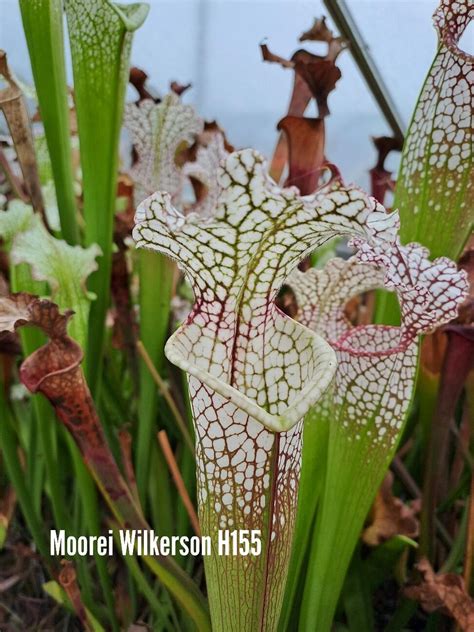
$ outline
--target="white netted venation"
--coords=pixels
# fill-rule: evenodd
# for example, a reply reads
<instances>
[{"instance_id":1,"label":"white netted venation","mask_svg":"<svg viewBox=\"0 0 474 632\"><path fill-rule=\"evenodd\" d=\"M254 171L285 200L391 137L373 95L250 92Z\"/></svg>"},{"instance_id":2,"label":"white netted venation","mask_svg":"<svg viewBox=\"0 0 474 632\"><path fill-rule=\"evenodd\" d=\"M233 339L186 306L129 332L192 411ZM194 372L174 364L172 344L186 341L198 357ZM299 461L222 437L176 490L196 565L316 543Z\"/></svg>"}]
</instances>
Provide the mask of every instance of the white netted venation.
<instances>
[{"instance_id":1,"label":"white netted venation","mask_svg":"<svg viewBox=\"0 0 474 632\"><path fill-rule=\"evenodd\" d=\"M321 336L279 312L274 302L277 291L300 260L312 250L335 235L345 234L354 238L394 240L397 226L397 215L385 215L381 206L358 189L332 184L310 196L300 197L296 189L281 189L268 176L263 158L254 150L245 150L224 156L217 171L214 210L204 220L195 213L181 214L173 205L170 195L158 191L142 203L137 210L134 237L138 246L154 249L175 259L186 274L194 290L195 304L186 322L175 332L166 345L166 356L189 374L190 393L197 438L198 486L200 520L205 533L215 533L218 528L259 528L264 536L264 553L257 559L208 559L207 563L211 606L235 593L236 620L231 629L251 629L264 611L268 625L282 597L296 506L301 453L302 419L329 386L335 371L335 352ZM237 608L237 603L249 603L248 608Z\"/></svg>"},{"instance_id":2,"label":"white netted venation","mask_svg":"<svg viewBox=\"0 0 474 632\"><path fill-rule=\"evenodd\" d=\"M201 195L191 207L191 211L195 213L202 219L210 218L214 214L220 193L220 188L217 176L218 170L221 165L228 155L228 153L225 147L224 136L221 131L216 130L212 132L208 132L204 134L207 138L206 143L198 146L196 159L185 163L182 170L182 175L193 181L199 183L203 190Z\"/></svg>"},{"instance_id":3,"label":"white netted venation","mask_svg":"<svg viewBox=\"0 0 474 632\"><path fill-rule=\"evenodd\" d=\"M363 436L389 448L395 443L412 397L417 365L417 336L449 321L456 316L458 307L466 295L467 285L465 274L458 271L455 264L447 258L438 258L432 262L426 249L414 243L402 247L397 240L380 242L376 239L371 242L357 238L352 241L359 249L356 256L347 261L336 259L329 261L324 270L294 271L289 280L299 307L298 320L326 338L336 351L338 362L333 395L330 403L321 414L347 429L348 437L358 440ZM343 312L348 299L378 287L395 291L399 300L402 321L400 327L379 325L351 326Z\"/></svg>"},{"instance_id":4,"label":"white netted venation","mask_svg":"<svg viewBox=\"0 0 474 632\"><path fill-rule=\"evenodd\" d=\"M137 159L129 172L135 184L134 196L136 205L156 190L168 191L175 200L181 193L183 185L183 175L176 163L176 155L179 148L191 144L203 128L203 121L197 115L193 107L182 103L176 93L169 93L159 104L148 98L138 103L129 103L125 105L124 124L131 136Z\"/></svg>"}]
</instances>

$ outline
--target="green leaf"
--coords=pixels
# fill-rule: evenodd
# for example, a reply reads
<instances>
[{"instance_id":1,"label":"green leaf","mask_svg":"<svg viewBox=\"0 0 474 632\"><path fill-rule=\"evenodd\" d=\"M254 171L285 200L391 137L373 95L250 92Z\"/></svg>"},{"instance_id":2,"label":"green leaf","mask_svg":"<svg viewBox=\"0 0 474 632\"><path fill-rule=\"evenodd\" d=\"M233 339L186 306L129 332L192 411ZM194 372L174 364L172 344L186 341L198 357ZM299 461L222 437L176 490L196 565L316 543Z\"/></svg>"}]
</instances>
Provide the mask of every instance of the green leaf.
<instances>
[{"instance_id":1,"label":"green leaf","mask_svg":"<svg viewBox=\"0 0 474 632\"><path fill-rule=\"evenodd\" d=\"M89 275L97 269L96 258L102 253L97 245L93 245L86 249L79 246L71 246L65 242L52 237L45 228L39 216L35 214L26 230L18 234L14 239L11 251L11 260L15 265L26 263L30 265L33 280L45 281L49 284L52 299L62 308L72 309L76 313L76 317L71 325L71 334L83 347L87 338L87 327L90 304L95 295L87 291L86 282Z\"/></svg>"},{"instance_id":2,"label":"green leaf","mask_svg":"<svg viewBox=\"0 0 474 632\"><path fill-rule=\"evenodd\" d=\"M59 604L72 612L73 608L71 603L64 589L55 581L52 580L43 584L43 590ZM94 632L105 632L105 630L99 622L87 608L84 608L85 612L90 628Z\"/></svg>"},{"instance_id":3,"label":"green leaf","mask_svg":"<svg viewBox=\"0 0 474 632\"><path fill-rule=\"evenodd\" d=\"M15 201L10 203L7 211L0 213L0 233L9 248L15 235L21 235L22 231L33 231L31 244L28 238L24 244L26 258L35 264L38 243L35 234L41 241L41 272L45 273L61 299L67 303L66 307L70 307L78 298L78 305L82 303L82 314L88 308L83 301L80 284L76 287L73 280L80 278L81 270L75 270L74 277L66 279L66 285L59 285L59 280L49 276L54 270L60 272L57 276L61 278L61 260L68 259L69 253L78 253L81 249L72 247L54 238L46 232L41 223L38 215L33 215L31 207ZM54 411L43 397L36 395L31 399L44 455L50 495L55 523L58 528L67 528L69 524L69 516L61 485L57 459L57 432ZM77 448L71 440L67 443L73 459L76 489L83 505L85 520L90 533L96 535L100 533L98 507L92 480L81 459ZM28 292L39 295L47 294L46 282L34 281L30 264L10 265L11 288L16 292ZM44 337L40 331L34 328L27 328L20 333L24 355L28 356L44 343ZM96 556L96 562L101 583L112 621L114 617L110 607L111 593L104 559ZM73 329L78 341L85 344L87 319L82 318ZM47 261L48 251L56 253L53 257L55 263ZM82 265L82 257L76 258Z\"/></svg>"},{"instance_id":4,"label":"green leaf","mask_svg":"<svg viewBox=\"0 0 474 632\"><path fill-rule=\"evenodd\" d=\"M434 16L434 23L438 33L439 40L437 52L422 89L405 142L395 196L394 207L399 209L401 221L401 241L418 241L429 248L433 257L444 255L456 260L462 251L464 244L471 233L474 219L474 180L472 176L472 147L472 99L474 58L458 48L459 39L473 16L472 4L467 0L442 0Z\"/></svg>"},{"instance_id":5,"label":"green leaf","mask_svg":"<svg viewBox=\"0 0 474 632\"><path fill-rule=\"evenodd\" d=\"M373 592L384 580L387 576L395 574L395 568L401 557L408 547L415 549L419 548L417 542L405 536L398 535L391 538L382 544L376 547L364 560L363 564L365 576L371 592ZM405 577L401 577L403 582Z\"/></svg>"},{"instance_id":6,"label":"green leaf","mask_svg":"<svg viewBox=\"0 0 474 632\"><path fill-rule=\"evenodd\" d=\"M322 496L326 466L326 459L329 428L329 420L321 418L317 409L312 409L306 417L304 422L302 463L295 530L291 558L279 626L279 630L283 632L288 630L291 621L291 617L296 616L294 610L299 607L298 602L301 596L299 592L300 585L305 573L305 564L308 554L318 506ZM328 399L328 392L323 397L323 401Z\"/></svg>"},{"instance_id":7,"label":"green leaf","mask_svg":"<svg viewBox=\"0 0 474 632\"><path fill-rule=\"evenodd\" d=\"M19 200L12 200L8 205L8 209L0 213L0 235L5 245L7 250L10 250L13 239L17 234L27 229L31 225L33 218L33 210L31 206Z\"/></svg>"},{"instance_id":8,"label":"green leaf","mask_svg":"<svg viewBox=\"0 0 474 632\"><path fill-rule=\"evenodd\" d=\"M91 279L90 286L97 296L90 312L88 344L88 380L94 394L98 387L100 379L105 331L105 316L109 303L112 243L118 162L119 137L122 120L125 90L128 79L128 69L133 33L145 20L149 6L142 4L119 5L107 0L66 0L65 4L71 48L83 183L85 235L87 245L97 243L103 251L98 270Z\"/></svg>"},{"instance_id":9,"label":"green leaf","mask_svg":"<svg viewBox=\"0 0 474 632\"><path fill-rule=\"evenodd\" d=\"M68 243L74 244L79 242L71 156L68 98L64 56L63 33L63 13L62 0L20 0L23 25L28 47L41 116L44 126L51 163L60 218L62 235Z\"/></svg>"},{"instance_id":10,"label":"green leaf","mask_svg":"<svg viewBox=\"0 0 474 632\"><path fill-rule=\"evenodd\" d=\"M318 632L329 630L347 569L364 521L396 447L412 397L417 371L418 335L454 318L459 304L464 300L468 287L465 273L457 271L455 264L445 258L428 261L428 251L416 244L401 247L395 234L390 236L384 228L380 233L377 216L383 217L384 213L374 213L368 221L372 234L368 241L354 240L359 249L358 256L348 261L331 260L323 270L311 269L305 273L294 271L289 283L295 293L299 308L298 319L328 339L337 353L338 363L330 405L319 409L319 415L329 423L329 443L324 491L310 554L301 612L301 630L312 630L314 621L318 621ZM401 307L402 323L400 327L372 325L352 327L344 315L344 306L348 299L361 292L375 288L382 283L388 288L396 291Z\"/></svg>"},{"instance_id":11,"label":"green leaf","mask_svg":"<svg viewBox=\"0 0 474 632\"><path fill-rule=\"evenodd\" d=\"M360 550L356 550L353 556L350 568L346 578L342 598L345 612L350 632L374 632L375 628L374 623L374 617L371 592L367 580L364 565L361 558Z\"/></svg>"},{"instance_id":12,"label":"green leaf","mask_svg":"<svg viewBox=\"0 0 474 632\"><path fill-rule=\"evenodd\" d=\"M0 442L4 467L9 479L12 483L27 526L44 561L49 569L52 567L47 538L45 537L44 526L34 504L31 492L26 480L25 472L18 457L19 444L14 428L13 414L5 396L6 387L2 374L0 380L0 409L2 416L2 430L0 438Z\"/></svg>"}]
</instances>

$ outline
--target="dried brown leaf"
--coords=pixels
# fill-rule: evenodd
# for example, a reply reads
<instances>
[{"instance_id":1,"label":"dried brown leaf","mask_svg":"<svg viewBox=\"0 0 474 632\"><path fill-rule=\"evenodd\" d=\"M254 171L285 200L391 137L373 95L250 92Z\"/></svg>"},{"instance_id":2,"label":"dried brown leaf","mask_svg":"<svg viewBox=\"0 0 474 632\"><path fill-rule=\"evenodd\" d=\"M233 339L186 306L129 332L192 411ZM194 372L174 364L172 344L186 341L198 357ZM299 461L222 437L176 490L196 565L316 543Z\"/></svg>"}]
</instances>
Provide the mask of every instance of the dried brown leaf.
<instances>
[{"instance_id":1,"label":"dried brown leaf","mask_svg":"<svg viewBox=\"0 0 474 632\"><path fill-rule=\"evenodd\" d=\"M295 71L304 79L317 103L318 107L319 117L323 118L329 114L329 109L327 103L328 96L335 86L341 75L340 69L336 66L332 60L324 59L320 59L315 61L307 62L300 60L295 61Z\"/></svg>"},{"instance_id":2,"label":"dried brown leaf","mask_svg":"<svg viewBox=\"0 0 474 632\"><path fill-rule=\"evenodd\" d=\"M190 88L191 88L192 84L190 83L186 84L182 84L176 81L171 81L170 84L170 90L180 96Z\"/></svg>"},{"instance_id":3,"label":"dried brown leaf","mask_svg":"<svg viewBox=\"0 0 474 632\"><path fill-rule=\"evenodd\" d=\"M424 610L428 612L441 611L453 618L461 629L465 632L472 632L474 628L474 601L468 594L462 577L453 573L443 574L435 574L428 560L424 558L417 564L418 570L423 574L423 580L420 584L407 587L404 592L408 598L419 601Z\"/></svg>"},{"instance_id":4,"label":"dried brown leaf","mask_svg":"<svg viewBox=\"0 0 474 632\"><path fill-rule=\"evenodd\" d=\"M388 472L378 492L373 505L370 525L364 531L362 535L362 540L367 544L371 546L376 546L397 535L403 535L414 539L418 535L419 529L418 521L415 516L415 510L411 507L406 505L398 498L393 495L392 488L394 478L392 473Z\"/></svg>"},{"instance_id":5,"label":"dried brown leaf","mask_svg":"<svg viewBox=\"0 0 474 632\"><path fill-rule=\"evenodd\" d=\"M33 393L40 392L51 402L59 419L69 430L77 443L85 461L98 480L114 510L126 525L143 528L144 523L140 510L132 496L109 449L87 384L80 366L83 355L81 347L67 334L68 322L72 316L72 311L61 312L56 304L25 293L20 293L5 297L0 297L0 330L13 331L24 325L37 326L49 337L49 341L24 360L20 368L20 378L24 385Z\"/></svg>"},{"instance_id":6,"label":"dried brown leaf","mask_svg":"<svg viewBox=\"0 0 474 632\"><path fill-rule=\"evenodd\" d=\"M325 138L324 119L319 119L291 116L287 116L279 122L277 129L285 133L288 145L289 163L289 173L285 186L297 186L302 196L313 193L317 187L324 160L324 146Z\"/></svg>"},{"instance_id":7,"label":"dried brown leaf","mask_svg":"<svg viewBox=\"0 0 474 632\"><path fill-rule=\"evenodd\" d=\"M261 44L263 61L278 63L284 67L294 69L294 77L293 88L287 115L291 116L302 117L312 97L317 101L319 119L323 118L329 114L327 102L328 95L334 88L341 75L340 71L334 64L335 56L323 57L302 49L295 52L290 60L281 57L270 52L266 44ZM280 182L282 174L288 161L288 143L285 134L280 134L272 159L270 170L270 175L276 182Z\"/></svg>"},{"instance_id":8,"label":"dried brown leaf","mask_svg":"<svg viewBox=\"0 0 474 632\"><path fill-rule=\"evenodd\" d=\"M139 97L136 103L139 103L143 100L148 99L152 99L156 104L160 99L156 95L151 93L148 89L146 85L148 78L147 73L141 69L137 67L131 67L129 75L129 81L134 87L137 91Z\"/></svg>"},{"instance_id":9,"label":"dried brown leaf","mask_svg":"<svg viewBox=\"0 0 474 632\"><path fill-rule=\"evenodd\" d=\"M68 560L62 560L61 562L62 568L59 574L58 579L59 583L64 589L72 605L76 615L79 619L87 632L93 632L94 628L91 625L84 606L82 602L80 590L77 581L76 572L72 562Z\"/></svg>"},{"instance_id":10,"label":"dried brown leaf","mask_svg":"<svg viewBox=\"0 0 474 632\"><path fill-rule=\"evenodd\" d=\"M294 68L294 62L290 60L285 59L285 58L275 54L270 51L267 44L263 43L260 46L263 61L280 64L283 68Z\"/></svg>"},{"instance_id":11,"label":"dried brown leaf","mask_svg":"<svg viewBox=\"0 0 474 632\"><path fill-rule=\"evenodd\" d=\"M392 173L385 168L385 161L388 155L392 151L401 151L402 147L402 143L399 139L392 137L383 136L372 138L377 152L377 161L375 166L370 170L371 186L371 194L383 205L386 194L389 190L393 191L395 183L392 177Z\"/></svg>"},{"instance_id":12,"label":"dried brown leaf","mask_svg":"<svg viewBox=\"0 0 474 632\"><path fill-rule=\"evenodd\" d=\"M323 16L319 18L314 18L314 22L310 29L302 33L299 39L300 42L307 40L316 41L331 42L334 38L333 32L329 28L326 23L326 18Z\"/></svg>"},{"instance_id":13,"label":"dried brown leaf","mask_svg":"<svg viewBox=\"0 0 474 632\"><path fill-rule=\"evenodd\" d=\"M300 42L307 41L319 41L328 43L328 50L326 58L335 61L340 52L348 47L348 43L342 36L335 37L332 31L328 27L326 23L326 19L323 15L321 18L315 18L312 27L308 30L302 33L299 39Z\"/></svg>"},{"instance_id":14,"label":"dried brown leaf","mask_svg":"<svg viewBox=\"0 0 474 632\"><path fill-rule=\"evenodd\" d=\"M33 207L44 216L44 207L34 148L34 144L27 110L21 89L15 80L8 66L6 53L0 49L0 73L6 81L6 87L0 90L0 108L2 109L14 143L19 163L23 174L24 182L29 194Z\"/></svg>"}]
</instances>

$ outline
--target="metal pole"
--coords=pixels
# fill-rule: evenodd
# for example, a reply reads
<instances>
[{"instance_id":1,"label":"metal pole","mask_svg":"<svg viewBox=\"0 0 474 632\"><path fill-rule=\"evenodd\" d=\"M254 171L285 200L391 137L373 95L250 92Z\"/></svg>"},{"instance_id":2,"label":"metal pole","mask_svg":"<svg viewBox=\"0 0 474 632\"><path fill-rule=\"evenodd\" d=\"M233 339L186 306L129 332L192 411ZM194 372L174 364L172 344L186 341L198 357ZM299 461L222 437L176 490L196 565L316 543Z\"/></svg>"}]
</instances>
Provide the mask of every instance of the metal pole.
<instances>
[{"instance_id":1,"label":"metal pole","mask_svg":"<svg viewBox=\"0 0 474 632\"><path fill-rule=\"evenodd\" d=\"M402 142L404 138L404 125L395 104L381 75L357 26L347 5L345 0L323 0L326 7L341 35L350 42L350 51L377 103L381 110L395 137Z\"/></svg>"}]
</instances>

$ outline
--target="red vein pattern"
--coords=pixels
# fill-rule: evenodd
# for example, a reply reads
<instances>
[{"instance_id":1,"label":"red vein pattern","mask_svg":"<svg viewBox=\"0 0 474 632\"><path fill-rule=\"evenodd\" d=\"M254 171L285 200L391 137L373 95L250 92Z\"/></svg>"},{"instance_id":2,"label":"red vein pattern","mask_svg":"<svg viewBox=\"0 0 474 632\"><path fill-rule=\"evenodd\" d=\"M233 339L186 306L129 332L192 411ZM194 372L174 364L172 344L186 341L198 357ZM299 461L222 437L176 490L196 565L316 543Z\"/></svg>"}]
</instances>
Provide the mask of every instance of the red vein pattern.
<instances>
[{"instance_id":1,"label":"red vein pattern","mask_svg":"<svg viewBox=\"0 0 474 632\"><path fill-rule=\"evenodd\" d=\"M397 237L379 240L384 231L375 213L367 221L372 240L356 238L353 242L359 249L356 257L348 261L334 260L329 262L324 270L295 271L288 282L295 294L299 310L298 319L320 335L325 335L336 352L338 363L334 382L322 402L312 409L312 423L323 423L328 426L329 436L323 494L318 515L317 537L313 542L311 557L312 563L308 570L312 586L317 585L320 589L311 594L306 591L303 597L303 612L311 601L311 614L319 613L318 625L329 630L345 574L370 506L395 450L412 397L415 383L418 351L417 335L452 319L468 290L466 274L457 270L453 262L445 258L429 261L427 250L416 244L401 246ZM372 289L381 285L396 292L401 307L402 323L400 327L379 325L353 326L345 319L343 311L346 303L355 294ZM337 559L332 553L337 548Z\"/></svg>"},{"instance_id":2,"label":"red vein pattern","mask_svg":"<svg viewBox=\"0 0 474 632\"><path fill-rule=\"evenodd\" d=\"M310 196L300 197L296 189L281 189L268 177L263 157L252 149L231 153L218 170L219 195L213 217L203 221L195 213L185 217L172 206L169 194L157 192L138 206L134 236L137 246L157 250L177 260L194 288L195 304L187 320L167 342L166 353L171 362L188 372L197 443L199 513L203 533L216 537L217 529L261 529L264 549L260 557L210 557L205 560L213 630L275 630L283 594L295 515L300 464L302 419L329 386L335 370L334 352L322 338L280 312L274 304L275 295L291 271L313 249L335 235L346 234L371 240L377 231L366 227L369 216L374 220L380 239L393 239L397 226L397 215L386 215L381 206L358 189L332 184Z\"/></svg>"},{"instance_id":3,"label":"red vein pattern","mask_svg":"<svg viewBox=\"0 0 474 632\"><path fill-rule=\"evenodd\" d=\"M457 270L455 263L445 257L430 261L428 250L415 243L401 246L398 241L379 243L356 238L352 241L359 248L357 256L347 261L336 259L329 261L324 270L294 271L289 282L295 293L299 309L298 320L327 339L336 351L338 362L332 406L328 412L333 420L345 427L352 438L359 439L361 432L389 449L395 444L411 399L416 372L418 335L431 330L453 319L468 290L466 273ZM343 310L348 299L360 293L384 286L396 293L400 303L402 322L400 327L373 325L353 327L346 320Z\"/></svg>"}]
</instances>

